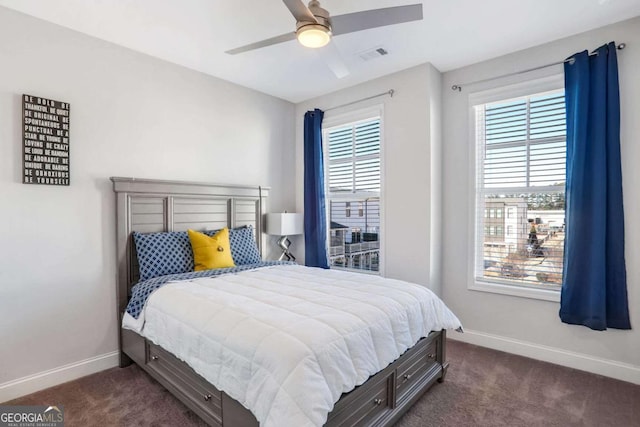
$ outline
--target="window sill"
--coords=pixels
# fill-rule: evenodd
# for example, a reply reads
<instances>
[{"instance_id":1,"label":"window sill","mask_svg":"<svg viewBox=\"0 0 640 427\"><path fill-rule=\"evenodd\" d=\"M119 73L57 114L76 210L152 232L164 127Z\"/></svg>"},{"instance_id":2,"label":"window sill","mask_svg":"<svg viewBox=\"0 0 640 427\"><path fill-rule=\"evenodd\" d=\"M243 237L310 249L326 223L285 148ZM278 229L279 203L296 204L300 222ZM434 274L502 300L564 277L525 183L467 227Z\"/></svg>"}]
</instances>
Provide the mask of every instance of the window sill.
<instances>
[{"instance_id":1,"label":"window sill","mask_svg":"<svg viewBox=\"0 0 640 427\"><path fill-rule=\"evenodd\" d=\"M472 281L468 289L478 291L494 293L519 297L541 300L555 302L560 302L560 290L539 289L531 287L522 287L510 285L505 285L496 283L477 281Z\"/></svg>"}]
</instances>

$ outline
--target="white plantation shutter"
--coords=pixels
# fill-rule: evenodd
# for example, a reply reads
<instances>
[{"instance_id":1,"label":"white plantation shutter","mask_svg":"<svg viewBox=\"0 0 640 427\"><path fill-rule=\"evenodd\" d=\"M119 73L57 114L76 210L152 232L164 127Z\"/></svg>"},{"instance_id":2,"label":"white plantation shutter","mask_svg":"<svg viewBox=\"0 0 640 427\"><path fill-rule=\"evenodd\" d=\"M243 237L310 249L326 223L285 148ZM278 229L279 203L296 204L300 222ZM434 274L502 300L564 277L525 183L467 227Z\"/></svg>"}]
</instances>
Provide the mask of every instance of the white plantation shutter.
<instances>
[{"instance_id":1,"label":"white plantation shutter","mask_svg":"<svg viewBox=\"0 0 640 427\"><path fill-rule=\"evenodd\" d=\"M380 188L380 158L371 158L373 159L356 160L354 174L355 192L367 191L374 192L379 192Z\"/></svg>"},{"instance_id":2,"label":"white plantation shutter","mask_svg":"<svg viewBox=\"0 0 640 427\"><path fill-rule=\"evenodd\" d=\"M566 153L566 125L564 91L560 90L475 106L476 164L476 224L477 238L475 272L476 280L558 289L561 282L564 235L564 196ZM536 226L538 243L529 239L530 226L529 219L533 219Z\"/></svg>"},{"instance_id":3,"label":"white plantation shutter","mask_svg":"<svg viewBox=\"0 0 640 427\"><path fill-rule=\"evenodd\" d=\"M329 193L338 193L380 192L380 118L374 118L344 126L330 129L326 132L327 137L329 168Z\"/></svg>"},{"instance_id":4,"label":"white plantation shutter","mask_svg":"<svg viewBox=\"0 0 640 427\"><path fill-rule=\"evenodd\" d=\"M484 153L483 178L484 188L528 187L533 186L556 186L565 182L566 143L566 131L564 93L562 92L476 107L478 123L483 124L477 128L481 133L478 138L480 145L479 150Z\"/></svg>"}]
</instances>

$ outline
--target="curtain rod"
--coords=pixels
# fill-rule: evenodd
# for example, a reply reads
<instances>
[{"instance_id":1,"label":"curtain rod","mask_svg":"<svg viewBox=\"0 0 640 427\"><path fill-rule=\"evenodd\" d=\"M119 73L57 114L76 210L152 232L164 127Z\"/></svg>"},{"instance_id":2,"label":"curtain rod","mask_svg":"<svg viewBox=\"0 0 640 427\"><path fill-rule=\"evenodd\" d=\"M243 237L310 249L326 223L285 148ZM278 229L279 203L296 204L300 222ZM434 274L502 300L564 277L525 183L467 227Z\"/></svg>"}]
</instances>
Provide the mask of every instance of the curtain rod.
<instances>
[{"instance_id":1,"label":"curtain rod","mask_svg":"<svg viewBox=\"0 0 640 427\"><path fill-rule=\"evenodd\" d=\"M325 112L344 107L348 106L361 102L379 97L388 95L392 98L395 92L395 90L393 89L389 89L391 90L367 97L354 101L344 104L335 106L324 110Z\"/></svg>"},{"instance_id":2,"label":"curtain rod","mask_svg":"<svg viewBox=\"0 0 640 427\"><path fill-rule=\"evenodd\" d=\"M510 73L497 76L481 80L469 82L461 84L454 84L451 88L452 90L461 92L463 86L481 83L498 79L526 73L562 64L567 62L572 63L576 60L572 57L561 61L560 61L528 69ZM616 46L618 50L622 50L626 47L626 43L621 43ZM591 53L590 55L597 54L597 51Z\"/></svg>"}]
</instances>

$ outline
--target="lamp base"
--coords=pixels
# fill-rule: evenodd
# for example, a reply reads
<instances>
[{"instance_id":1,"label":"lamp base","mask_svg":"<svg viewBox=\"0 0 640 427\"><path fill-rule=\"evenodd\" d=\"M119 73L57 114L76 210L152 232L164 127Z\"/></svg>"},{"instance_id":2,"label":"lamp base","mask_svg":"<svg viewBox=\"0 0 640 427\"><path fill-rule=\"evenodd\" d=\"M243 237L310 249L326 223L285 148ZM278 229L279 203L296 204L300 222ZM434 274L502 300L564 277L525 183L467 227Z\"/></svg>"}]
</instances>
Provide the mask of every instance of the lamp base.
<instances>
[{"instance_id":1,"label":"lamp base","mask_svg":"<svg viewBox=\"0 0 640 427\"><path fill-rule=\"evenodd\" d=\"M278 239L277 244L282 250L282 253L278 259L280 261L286 260L289 261L295 261L296 259L294 255L289 251L289 248L291 244L291 242L288 238L288 236L283 236Z\"/></svg>"}]
</instances>

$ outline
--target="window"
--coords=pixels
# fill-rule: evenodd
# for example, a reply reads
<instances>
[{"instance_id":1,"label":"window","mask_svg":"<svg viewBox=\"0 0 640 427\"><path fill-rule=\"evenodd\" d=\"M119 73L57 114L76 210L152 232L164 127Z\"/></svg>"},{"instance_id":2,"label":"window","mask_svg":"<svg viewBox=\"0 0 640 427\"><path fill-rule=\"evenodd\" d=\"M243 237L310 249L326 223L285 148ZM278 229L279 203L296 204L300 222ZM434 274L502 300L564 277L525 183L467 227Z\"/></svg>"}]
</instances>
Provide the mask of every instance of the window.
<instances>
[{"instance_id":1,"label":"window","mask_svg":"<svg viewBox=\"0 0 640 427\"><path fill-rule=\"evenodd\" d=\"M502 293L512 293L504 287L548 290L557 293L562 281L562 272L564 237L565 170L566 152L566 127L564 90L559 88L549 91L533 91L517 96L500 99L493 95L488 103L472 103L474 119L476 187L475 202L475 229L484 231L476 234L474 249L473 282L478 287L496 285L503 289Z\"/></svg>"},{"instance_id":2,"label":"window","mask_svg":"<svg viewBox=\"0 0 640 427\"><path fill-rule=\"evenodd\" d=\"M361 119L323 128L323 135L326 149L327 181L330 228L329 255L330 267L380 272L380 232L381 146L381 118L378 114Z\"/></svg>"}]
</instances>

